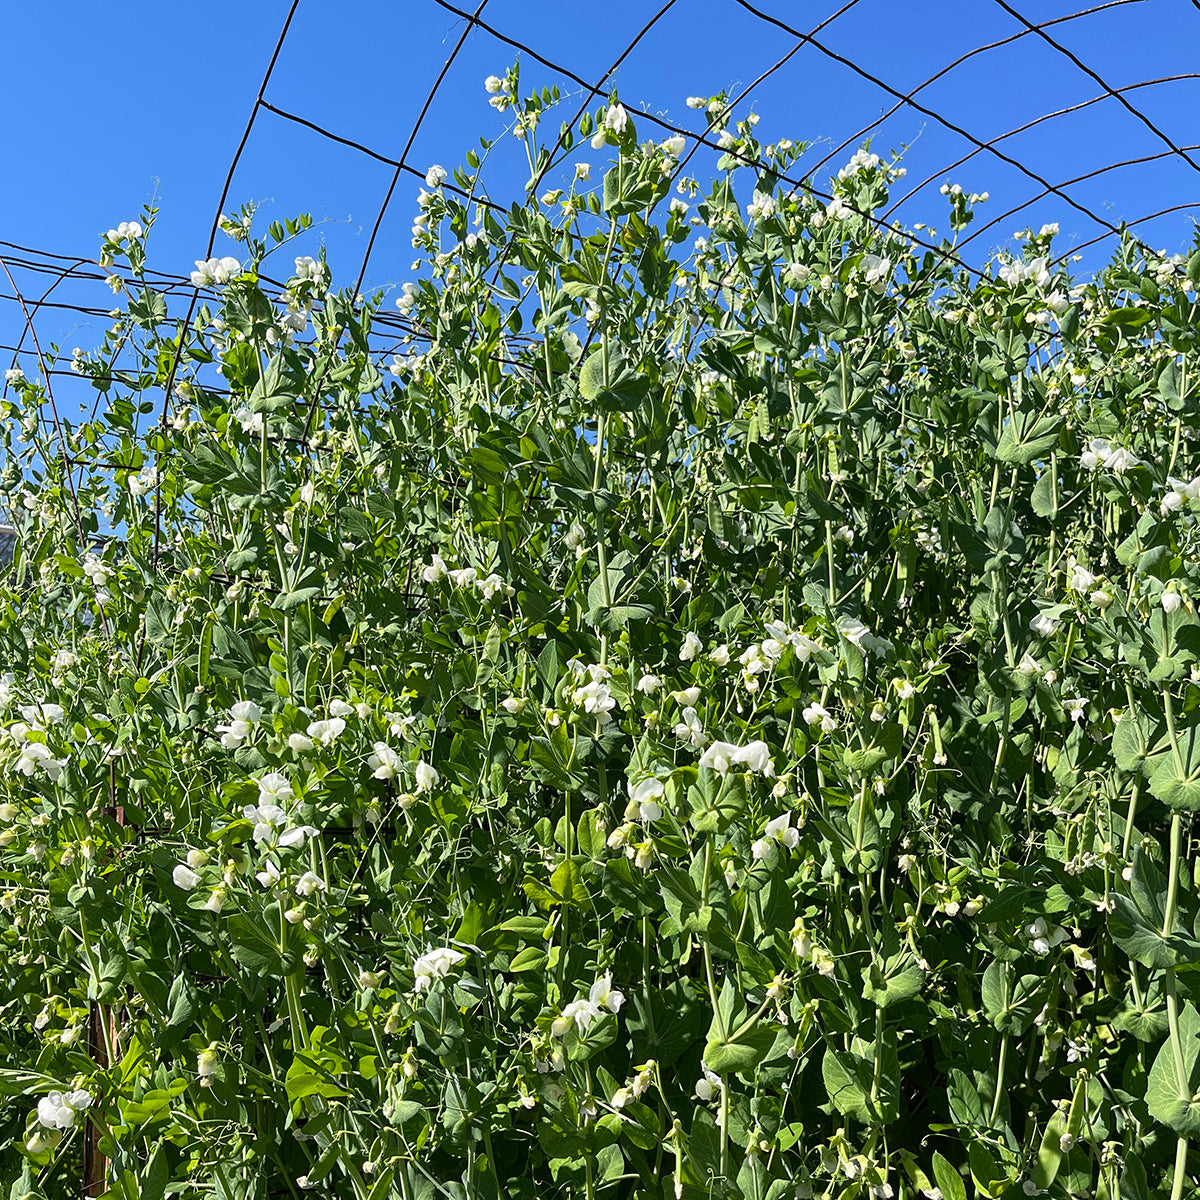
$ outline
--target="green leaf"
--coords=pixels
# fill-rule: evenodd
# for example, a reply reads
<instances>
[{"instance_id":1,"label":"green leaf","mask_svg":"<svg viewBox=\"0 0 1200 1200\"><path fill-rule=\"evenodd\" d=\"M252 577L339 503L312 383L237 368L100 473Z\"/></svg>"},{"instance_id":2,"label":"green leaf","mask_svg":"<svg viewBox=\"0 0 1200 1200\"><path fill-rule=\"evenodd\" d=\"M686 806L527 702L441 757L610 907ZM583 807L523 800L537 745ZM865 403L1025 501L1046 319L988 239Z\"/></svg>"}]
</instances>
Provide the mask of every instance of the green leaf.
<instances>
[{"instance_id":1,"label":"green leaf","mask_svg":"<svg viewBox=\"0 0 1200 1200\"><path fill-rule=\"evenodd\" d=\"M944 1200L966 1200L967 1196L965 1184L960 1174L940 1152L934 1151L932 1159L932 1167L937 1187L941 1190Z\"/></svg>"},{"instance_id":2,"label":"green leaf","mask_svg":"<svg viewBox=\"0 0 1200 1200\"><path fill-rule=\"evenodd\" d=\"M898 723L889 721L876 728L874 744L865 749L852 749L848 747L843 750L843 762L848 769L864 772L872 770L887 760L901 757L903 749L903 735L901 727Z\"/></svg>"},{"instance_id":3,"label":"green leaf","mask_svg":"<svg viewBox=\"0 0 1200 1200\"><path fill-rule=\"evenodd\" d=\"M1164 754L1150 777L1149 788L1152 794L1171 809L1187 811L1200 811L1200 725L1193 724L1188 728L1178 731L1178 759L1174 750Z\"/></svg>"},{"instance_id":4,"label":"green leaf","mask_svg":"<svg viewBox=\"0 0 1200 1200\"><path fill-rule=\"evenodd\" d=\"M1017 978L1010 964L1003 961L994 961L984 973L981 992L984 1010L994 1027L1002 1033L1008 1032L1019 1036L1030 1024L1043 1004L1040 989L1045 979L1034 975L1027 975Z\"/></svg>"},{"instance_id":5,"label":"green leaf","mask_svg":"<svg viewBox=\"0 0 1200 1200\"><path fill-rule=\"evenodd\" d=\"M1109 931L1114 941L1135 961L1154 968L1172 967L1181 962L1200 960L1200 943L1188 935L1177 917L1174 929L1164 936L1162 932L1165 914L1166 884L1153 861L1139 846L1135 851L1131 874L1129 895L1117 894L1110 898L1113 905L1107 921Z\"/></svg>"},{"instance_id":6,"label":"green leaf","mask_svg":"<svg viewBox=\"0 0 1200 1200\"><path fill-rule=\"evenodd\" d=\"M580 371L579 386L581 396L606 411L632 411L638 408L648 391L651 381L648 376L641 375L630 369L620 355L614 351L609 354L607 361L607 383L605 382L606 362L602 349L597 349L587 356Z\"/></svg>"},{"instance_id":7,"label":"green leaf","mask_svg":"<svg viewBox=\"0 0 1200 1200\"><path fill-rule=\"evenodd\" d=\"M822 1076L829 1099L841 1113L869 1125L890 1123L899 1117L899 1062L895 1047L887 1046L883 1051L879 1085L873 1097L875 1045L854 1037L849 1052L827 1047L822 1063Z\"/></svg>"},{"instance_id":8,"label":"green leaf","mask_svg":"<svg viewBox=\"0 0 1200 1200\"><path fill-rule=\"evenodd\" d=\"M347 1073L349 1062L327 1046L311 1050L300 1050L296 1052L286 1075L285 1086L288 1097L297 1110L302 1099L309 1096L317 1096L327 1099L344 1097L351 1094L339 1081L339 1077Z\"/></svg>"},{"instance_id":9,"label":"green leaf","mask_svg":"<svg viewBox=\"0 0 1200 1200\"><path fill-rule=\"evenodd\" d=\"M1151 1116L1180 1135L1193 1138L1200 1134L1200 1100L1193 1099L1200 1091L1200 1016L1191 1003L1186 1002L1179 1015L1180 1046L1175 1047L1171 1038L1164 1043L1151 1068L1147 1084L1146 1101Z\"/></svg>"},{"instance_id":10,"label":"green leaf","mask_svg":"<svg viewBox=\"0 0 1200 1200\"><path fill-rule=\"evenodd\" d=\"M878 1008L885 1008L911 998L920 992L926 974L915 961L910 949L906 948L888 958L884 963L874 962L863 972L863 998L874 1003Z\"/></svg>"},{"instance_id":11,"label":"green leaf","mask_svg":"<svg viewBox=\"0 0 1200 1200\"><path fill-rule=\"evenodd\" d=\"M1037 515L1053 520L1057 515L1059 504L1061 500L1061 489L1055 487L1054 467L1051 467L1043 472L1037 481L1031 495L1031 507Z\"/></svg>"},{"instance_id":12,"label":"green leaf","mask_svg":"<svg viewBox=\"0 0 1200 1200\"><path fill-rule=\"evenodd\" d=\"M1056 412L1039 417L1033 413L1019 410L1013 414L1012 418L1002 431L995 452L995 457L1003 463L1026 464L1041 458L1054 447L1058 440L1062 419Z\"/></svg>"},{"instance_id":13,"label":"green leaf","mask_svg":"<svg viewBox=\"0 0 1200 1200\"><path fill-rule=\"evenodd\" d=\"M253 975L280 976L284 974L285 962L275 937L261 925L243 913L233 913L226 919L225 926L231 940L232 953L237 962ZM289 962L294 959L295 955L289 952Z\"/></svg>"},{"instance_id":14,"label":"green leaf","mask_svg":"<svg viewBox=\"0 0 1200 1200\"><path fill-rule=\"evenodd\" d=\"M731 772L723 779L717 772L705 767L699 770L697 784L689 786L687 800L692 813L691 824L697 832L722 833L745 807L746 803L745 787L741 775Z\"/></svg>"},{"instance_id":15,"label":"green leaf","mask_svg":"<svg viewBox=\"0 0 1200 1200\"><path fill-rule=\"evenodd\" d=\"M761 1024L737 1037L726 1040L711 1040L706 1043L703 1058L712 1071L722 1076L734 1073L749 1074L766 1059L775 1042L775 1034L772 1029Z\"/></svg>"}]
</instances>

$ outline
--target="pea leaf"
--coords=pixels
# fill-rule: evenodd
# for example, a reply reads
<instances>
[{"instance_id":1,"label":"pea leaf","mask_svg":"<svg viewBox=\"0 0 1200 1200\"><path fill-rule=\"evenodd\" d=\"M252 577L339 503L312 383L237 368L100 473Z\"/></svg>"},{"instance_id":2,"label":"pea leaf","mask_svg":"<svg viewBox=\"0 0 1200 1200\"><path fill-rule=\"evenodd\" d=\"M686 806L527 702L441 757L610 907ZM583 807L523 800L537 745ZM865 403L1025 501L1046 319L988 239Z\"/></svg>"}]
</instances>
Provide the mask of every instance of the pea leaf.
<instances>
[{"instance_id":1,"label":"pea leaf","mask_svg":"<svg viewBox=\"0 0 1200 1200\"><path fill-rule=\"evenodd\" d=\"M1151 1116L1180 1135L1194 1137L1200 1134L1200 1101L1193 1099L1200 1091L1200 1015L1189 1001L1184 1005L1179 1015L1180 1046L1176 1046L1171 1038L1164 1043L1152 1066L1147 1084L1146 1101Z\"/></svg>"}]
</instances>

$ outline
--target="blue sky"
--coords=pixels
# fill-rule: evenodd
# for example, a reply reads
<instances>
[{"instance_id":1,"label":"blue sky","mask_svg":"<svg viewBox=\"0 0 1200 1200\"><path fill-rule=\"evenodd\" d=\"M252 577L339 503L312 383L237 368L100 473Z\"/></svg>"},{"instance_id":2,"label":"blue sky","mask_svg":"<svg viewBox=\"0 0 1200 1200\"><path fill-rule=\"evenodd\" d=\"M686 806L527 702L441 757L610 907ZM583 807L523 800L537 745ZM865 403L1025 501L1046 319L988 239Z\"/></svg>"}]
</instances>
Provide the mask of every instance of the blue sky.
<instances>
[{"instance_id":1,"label":"blue sky","mask_svg":"<svg viewBox=\"0 0 1200 1200\"><path fill-rule=\"evenodd\" d=\"M251 0L214 24L211 9L161 4L146 18L82 0L61 0L52 6L6 5L4 134L9 171L0 195L0 240L79 258L98 254L98 234L154 200L162 210L151 246L151 267L185 275L203 253L223 181L290 3L280 0ZM301 0L265 99L395 159L464 23L432 0L339 6ZM254 199L265 222L307 210L320 222L309 236L326 242L336 283L353 281L393 169L261 111L235 175L226 211ZM699 132L703 115L685 108L686 96L744 87L796 45L795 39L731 0L677 0L614 76L623 102ZM1001 144L1007 154L1055 184L1129 157L1165 153L1159 160L1111 171L1066 190L1113 224L1200 197L1200 150L1189 164L1112 98L1042 124ZM859 0L817 35L823 46L905 93L972 48L1022 32L1022 24L996 0ZM921 92L917 101L982 140L1102 93L1102 87L1033 34L969 60ZM811 45L805 45L738 109L761 113L760 138L811 141L806 168L892 107L893 97ZM1187 0L1119 0L1103 10L1047 30L1114 88L1194 70L1200 11ZM526 175L517 140L503 136L506 119L487 106L482 79L511 65L515 51L475 29L449 72L409 155L412 167L458 164L479 135L501 138L485 176L492 197L507 204L517 197ZM941 181L991 193L972 230L1042 190L1019 169L984 152L946 173L973 146L933 118L904 105L872 135L878 153L907 146L905 187L932 179L896 211L904 222L925 221L948 233ZM609 0L603 5L564 4L561 0L487 0L483 20L589 80L600 77L663 0ZM972 241L965 255L978 262L1027 224L1060 223L1060 253L1103 232L1092 220L1051 194ZM419 179L401 179L369 266L367 283L393 288L410 276L409 231ZM1126 96L1177 146L1199 139L1192 116L1200 107L1200 78L1131 90ZM88 347L97 341L105 321L45 308L37 319L43 340ZM806 32L839 7L834 1L754 0L756 7ZM1186 250L1198 207L1139 228L1155 249ZM50 296L106 308L113 301L103 284L69 285ZM1032 21L1074 12L1059 0L1008 0ZM16 305L0 300L0 344L12 346L22 329ZM522 84L576 86L525 56ZM35 296L53 280L26 270L17 272L22 288ZM816 174L819 186L853 153L851 145ZM1104 247L1086 251L1083 270L1103 262ZM219 235L216 253L234 249ZM573 157L604 158L586 148Z\"/></svg>"}]
</instances>

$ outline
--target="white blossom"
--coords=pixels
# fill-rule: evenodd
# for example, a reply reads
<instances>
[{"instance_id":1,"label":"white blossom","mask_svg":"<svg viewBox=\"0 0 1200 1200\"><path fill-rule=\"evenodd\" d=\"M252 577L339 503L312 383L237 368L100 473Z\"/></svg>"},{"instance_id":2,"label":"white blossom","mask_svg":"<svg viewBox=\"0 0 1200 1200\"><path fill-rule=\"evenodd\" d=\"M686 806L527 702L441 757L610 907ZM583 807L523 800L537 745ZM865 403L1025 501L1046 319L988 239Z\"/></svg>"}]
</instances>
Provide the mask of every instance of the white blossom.
<instances>
[{"instance_id":1,"label":"white blossom","mask_svg":"<svg viewBox=\"0 0 1200 1200\"><path fill-rule=\"evenodd\" d=\"M609 106L605 114L604 125L606 129L619 136L625 131L628 123L628 114L620 103Z\"/></svg>"},{"instance_id":2,"label":"white blossom","mask_svg":"<svg viewBox=\"0 0 1200 1200\"><path fill-rule=\"evenodd\" d=\"M727 774L733 763L733 757L741 748L735 744L718 740L709 745L702 755L699 761L699 767L712 769L723 777Z\"/></svg>"},{"instance_id":3,"label":"white blossom","mask_svg":"<svg viewBox=\"0 0 1200 1200\"><path fill-rule=\"evenodd\" d=\"M707 736L703 729L695 709L690 707L683 710L680 722L675 725L673 731L678 738L689 741L693 748L702 748L707 742Z\"/></svg>"},{"instance_id":4,"label":"white blossom","mask_svg":"<svg viewBox=\"0 0 1200 1200\"><path fill-rule=\"evenodd\" d=\"M374 778L382 780L389 780L395 778L398 772L401 760L395 750L383 742L375 742L373 746L373 752L368 759L368 766L372 769Z\"/></svg>"},{"instance_id":5,"label":"white blossom","mask_svg":"<svg viewBox=\"0 0 1200 1200\"><path fill-rule=\"evenodd\" d=\"M242 272L242 264L234 257L227 256L222 258L213 258L195 261L196 270L191 273L191 282L196 288L217 284L225 284Z\"/></svg>"},{"instance_id":6,"label":"white blossom","mask_svg":"<svg viewBox=\"0 0 1200 1200\"><path fill-rule=\"evenodd\" d=\"M697 1082L695 1086L695 1095L702 1101L707 1102L719 1097L724 1085L722 1079L715 1073L702 1061L701 1064L703 1075Z\"/></svg>"},{"instance_id":7,"label":"white blossom","mask_svg":"<svg viewBox=\"0 0 1200 1200\"><path fill-rule=\"evenodd\" d=\"M763 838L754 842L752 846L752 855L757 860L765 858L771 842L775 842L789 850L795 849L799 841L799 830L790 826L790 814L786 813L768 822Z\"/></svg>"},{"instance_id":8,"label":"white blossom","mask_svg":"<svg viewBox=\"0 0 1200 1200\"><path fill-rule=\"evenodd\" d=\"M328 719L314 721L307 726L306 732L308 737L324 746L330 746L345 730L345 720L336 716Z\"/></svg>"},{"instance_id":9,"label":"white blossom","mask_svg":"<svg viewBox=\"0 0 1200 1200\"><path fill-rule=\"evenodd\" d=\"M609 971L593 983L589 993L589 1002L598 1008L607 1008L610 1013L617 1014L625 999L623 993L613 987L612 983L611 972Z\"/></svg>"},{"instance_id":10,"label":"white blossom","mask_svg":"<svg viewBox=\"0 0 1200 1200\"><path fill-rule=\"evenodd\" d=\"M296 894L305 897L309 897L319 890L326 890L327 885L323 879L314 872L310 870L304 873L296 883L295 888Z\"/></svg>"},{"instance_id":11,"label":"white blossom","mask_svg":"<svg viewBox=\"0 0 1200 1200\"><path fill-rule=\"evenodd\" d=\"M92 1097L86 1090L80 1089L65 1093L56 1090L50 1092L37 1103L37 1114L40 1124L47 1129L68 1129L74 1127L80 1114L92 1103Z\"/></svg>"},{"instance_id":12,"label":"white blossom","mask_svg":"<svg viewBox=\"0 0 1200 1200\"><path fill-rule=\"evenodd\" d=\"M200 881L200 876L185 864L181 863L175 866L172 876L173 881L177 887L189 891L195 888Z\"/></svg>"},{"instance_id":13,"label":"white blossom","mask_svg":"<svg viewBox=\"0 0 1200 1200\"><path fill-rule=\"evenodd\" d=\"M1061 626L1061 621L1044 613L1040 613L1029 623L1032 631L1042 637L1051 637Z\"/></svg>"},{"instance_id":14,"label":"white blossom","mask_svg":"<svg viewBox=\"0 0 1200 1200\"><path fill-rule=\"evenodd\" d=\"M452 948L440 947L432 950L416 959L413 964L414 982L414 991L419 992L429 990L434 980L444 978L452 968L465 960L466 955Z\"/></svg>"},{"instance_id":15,"label":"white blossom","mask_svg":"<svg viewBox=\"0 0 1200 1200\"><path fill-rule=\"evenodd\" d=\"M820 703L813 701L802 710L802 719L811 726L819 724L823 732L830 732L837 728L837 722L828 711Z\"/></svg>"}]
</instances>

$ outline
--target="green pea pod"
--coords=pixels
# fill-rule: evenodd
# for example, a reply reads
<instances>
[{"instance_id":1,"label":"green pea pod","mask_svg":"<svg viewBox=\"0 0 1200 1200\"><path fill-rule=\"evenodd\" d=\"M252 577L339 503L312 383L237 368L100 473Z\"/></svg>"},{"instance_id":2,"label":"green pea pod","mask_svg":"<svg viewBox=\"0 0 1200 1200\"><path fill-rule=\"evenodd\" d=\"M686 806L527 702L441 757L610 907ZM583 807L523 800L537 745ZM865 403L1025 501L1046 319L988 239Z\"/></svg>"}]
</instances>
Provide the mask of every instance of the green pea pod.
<instances>
[{"instance_id":1,"label":"green pea pod","mask_svg":"<svg viewBox=\"0 0 1200 1200\"><path fill-rule=\"evenodd\" d=\"M1086 1078L1081 1075L1077 1082L1068 1113L1056 1110L1049 1120L1041 1140L1035 1165L1032 1174L1033 1183L1040 1189L1048 1188L1056 1178L1066 1151L1062 1147L1062 1138L1067 1134L1073 1139L1077 1137L1081 1127L1086 1101Z\"/></svg>"}]
</instances>

